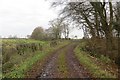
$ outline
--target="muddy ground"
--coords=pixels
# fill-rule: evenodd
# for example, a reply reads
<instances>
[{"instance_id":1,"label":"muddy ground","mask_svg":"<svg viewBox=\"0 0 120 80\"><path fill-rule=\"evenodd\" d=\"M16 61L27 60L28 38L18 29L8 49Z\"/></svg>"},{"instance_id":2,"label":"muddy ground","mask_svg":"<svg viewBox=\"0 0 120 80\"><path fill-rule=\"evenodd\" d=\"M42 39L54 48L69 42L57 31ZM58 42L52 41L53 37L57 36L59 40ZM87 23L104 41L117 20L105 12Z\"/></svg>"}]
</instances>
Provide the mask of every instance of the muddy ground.
<instances>
[{"instance_id":1,"label":"muddy ground","mask_svg":"<svg viewBox=\"0 0 120 80\"><path fill-rule=\"evenodd\" d=\"M26 75L27 78L91 78L91 76L89 72L82 66L74 54L74 50L77 45L77 43L72 43L59 49L55 51L50 55L47 57L42 61L38 61L32 68L32 69L27 72ZM58 57L60 57L60 54L63 54L63 56L65 59L64 64L66 65L64 65L59 62L59 65L58 63L59 59L62 59ZM63 68L63 70L59 70L59 68L62 64ZM64 70L65 68L65 72Z\"/></svg>"}]
</instances>

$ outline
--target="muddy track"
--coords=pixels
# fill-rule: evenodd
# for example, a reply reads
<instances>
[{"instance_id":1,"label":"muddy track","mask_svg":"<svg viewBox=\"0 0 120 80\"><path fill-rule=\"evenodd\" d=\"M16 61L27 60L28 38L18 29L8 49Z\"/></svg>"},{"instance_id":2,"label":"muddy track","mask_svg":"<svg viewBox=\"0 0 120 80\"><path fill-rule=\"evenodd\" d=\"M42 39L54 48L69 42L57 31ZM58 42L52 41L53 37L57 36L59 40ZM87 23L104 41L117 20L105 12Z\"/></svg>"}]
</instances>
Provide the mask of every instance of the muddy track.
<instances>
[{"instance_id":1,"label":"muddy track","mask_svg":"<svg viewBox=\"0 0 120 80\"><path fill-rule=\"evenodd\" d=\"M41 61L37 61L36 64L34 64L30 70L25 73L25 78L38 78L42 77L42 78L46 76L46 74L42 73L46 71L44 70L48 71L51 70L49 71L54 71L49 69L54 69L53 64L56 62L52 62L56 60L54 59L57 59L58 52L60 52L60 50L61 50L67 46L70 44L63 46L61 48L54 50L56 51L50 52L53 54L48 55ZM49 76L51 74L50 72ZM52 65L50 64L53 63ZM51 67L53 68L50 68ZM54 73L53 72L53 74L54 74ZM47 75L48 77L48 74Z\"/></svg>"},{"instance_id":2,"label":"muddy track","mask_svg":"<svg viewBox=\"0 0 120 80\"><path fill-rule=\"evenodd\" d=\"M37 68L41 68L43 69L38 69L36 72L38 73L33 75L35 75L34 77L38 79L41 78L90 78L90 74L88 72L80 63L74 54L74 50L77 44L75 43L71 43L73 44L70 44L59 49L54 52L55 53L50 56L49 57L44 64L41 65L42 67L37 66ZM66 64L65 62L66 66L65 66L67 69L67 77L62 76L61 74L65 75L64 74L64 70L63 72L59 72L58 67L59 69L60 62L59 64L57 63L60 55L62 53L64 53L65 60ZM37 63L40 64L42 63Z\"/></svg>"},{"instance_id":3,"label":"muddy track","mask_svg":"<svg viewBox=\"0 0 120 80\"><path fill-rule=\"evenodd\" d=\"M46 63L44 68L43 71L35 78L58 78L62 76L59 75L57 62L60 54L63 50L63 49L67 47L68 45L65 46L55 51L53 55L50 57L49 56L48 63Z\"/></svg>"},{"instance_id":4,"label":"muddy track","mask_svg":"<svg viewBox=\"0 0 120 80\"><path fill-rule=\"evenodd\" d=\"M76 46L76 44L71 44L73 45L69 45L67 48L66 52L65 56L66 54L66 59L69 70L70 76L69 74L69 78L90 78L91 76L87 70L81 65L74 53L74 49Z\"/></svg>"},{"instance_id":5,"label":"muddy track","mask_svg":"<svg viewBox=\"0 0 120 80\"><path fill-rule=\"evenodd\" d=\"M55 53L46 65L42 73L41 73L35 78L52 78L57 77L56 74L57 76L56 67L57 67L56 64L57 59L59 54L59 52L56 52L56 55Z\"/></svg>"}]
</instances>

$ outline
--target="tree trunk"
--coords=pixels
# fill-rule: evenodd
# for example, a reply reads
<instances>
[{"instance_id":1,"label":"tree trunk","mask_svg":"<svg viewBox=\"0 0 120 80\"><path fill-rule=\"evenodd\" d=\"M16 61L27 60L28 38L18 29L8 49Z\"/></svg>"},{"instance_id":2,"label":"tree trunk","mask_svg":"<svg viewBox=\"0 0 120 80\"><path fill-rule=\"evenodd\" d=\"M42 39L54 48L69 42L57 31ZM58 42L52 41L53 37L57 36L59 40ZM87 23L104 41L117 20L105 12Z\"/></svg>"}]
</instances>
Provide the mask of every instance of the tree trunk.
<instances>
[{"instance_id":1,"label":"tree trunk","mask_svg":"<svg viewBox=\"0 0 120 80\"><path fill-rule=\"evenodd\" d=\"M112 33L109 29L105 31L106 42L106 46L107 52L110 52L111 54L111 50L112 51L114 47L113 40L113 39Z\"/></svg>"}]
</instances>

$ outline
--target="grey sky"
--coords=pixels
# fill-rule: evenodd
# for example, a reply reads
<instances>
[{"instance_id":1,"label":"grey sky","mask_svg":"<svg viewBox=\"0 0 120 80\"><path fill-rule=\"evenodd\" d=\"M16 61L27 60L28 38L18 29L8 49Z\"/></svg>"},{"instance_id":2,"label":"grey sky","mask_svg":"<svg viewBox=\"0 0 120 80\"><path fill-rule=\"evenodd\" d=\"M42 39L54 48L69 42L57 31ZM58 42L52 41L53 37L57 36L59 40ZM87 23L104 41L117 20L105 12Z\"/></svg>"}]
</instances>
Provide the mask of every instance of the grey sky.
<instances>
[{"instance_id":1,"label":"grey sky","mask_svg":"<svg viewBox=\"0 0 120 80\"><path fill-rule=\"evenodd\" d=\"M43 0L0 0L0 36L5 37L6 37L10 35L16 35L20 37L25 37L26 35L30 35L35 27L40 26L45 27L43 28L48 28L49 26L48 24L50 20L51 20L57 17L57 10L53 9L50 8L50 2ZM77 35L80 37L82 37L83 36L82 31L81 31L76 30L72 31L70 36Z\"/></svg>"}]
</instances>

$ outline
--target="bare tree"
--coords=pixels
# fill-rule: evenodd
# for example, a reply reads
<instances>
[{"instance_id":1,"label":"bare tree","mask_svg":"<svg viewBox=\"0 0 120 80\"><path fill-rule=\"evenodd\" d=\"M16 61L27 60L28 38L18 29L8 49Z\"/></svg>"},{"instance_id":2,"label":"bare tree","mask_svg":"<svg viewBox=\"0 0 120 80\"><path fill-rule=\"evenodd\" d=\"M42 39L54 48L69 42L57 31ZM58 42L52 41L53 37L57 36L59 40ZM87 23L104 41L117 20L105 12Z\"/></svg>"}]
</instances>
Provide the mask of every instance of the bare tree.
<instances>
[{"instance_id":1,"label":"bare tree","mask_svg":"<svg viewBox=\"0 0 120 80\"><path fill-rule=\"evenodd\" d=\"M62 32L64 36L64 37L66 40L69 36L70 31L69 24L68 22L63 22L62 25Z\"/></svg>"},{"instance_id":2,"label":"bare tree","mask_svg":"<svg viewBox=\"0 0 120 80\"><path fill-rule=\"evenodd\" d=\"M62 28L63 25L62 24L63 19L57 19L59 18L55 19L51 21L50 20L50 24L52 29L52 34L53 34L55 39L60 39L61 38Z\"/></svg>"},{"instance_id":3,"label":"bare tree","mask_svg":"<svg viewBox=\"0 0 120 80\"><path fill-rule=\"evenodd\" d=\"M104 32L105 32L106 42L107 49L108 51L113 49L114 47L113 38L112 31L113 17L113 9L112 4L110 1L109 3L103 2L91 2L91 4L96 11L99 15L100 17L100 21L102 26L101 27ZM107 12L108 10L110 14L108 17ZM106 9L106 6L110 7L109 8L109 10Z\"/></svg>"}]
</instances>

